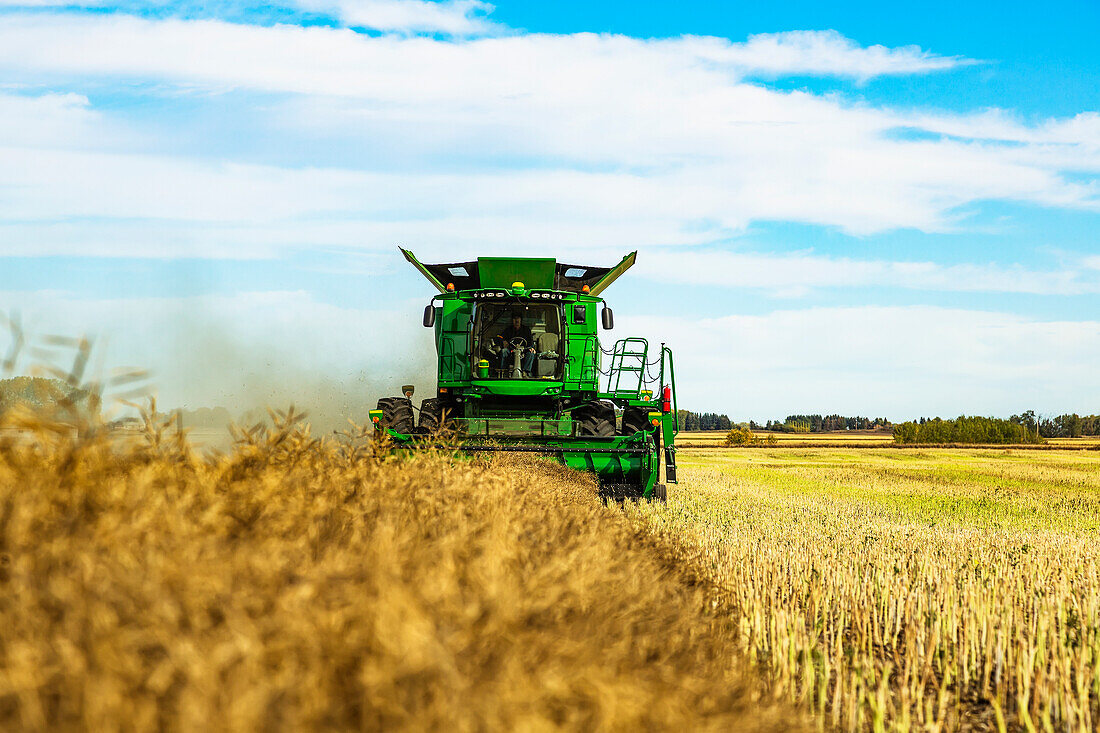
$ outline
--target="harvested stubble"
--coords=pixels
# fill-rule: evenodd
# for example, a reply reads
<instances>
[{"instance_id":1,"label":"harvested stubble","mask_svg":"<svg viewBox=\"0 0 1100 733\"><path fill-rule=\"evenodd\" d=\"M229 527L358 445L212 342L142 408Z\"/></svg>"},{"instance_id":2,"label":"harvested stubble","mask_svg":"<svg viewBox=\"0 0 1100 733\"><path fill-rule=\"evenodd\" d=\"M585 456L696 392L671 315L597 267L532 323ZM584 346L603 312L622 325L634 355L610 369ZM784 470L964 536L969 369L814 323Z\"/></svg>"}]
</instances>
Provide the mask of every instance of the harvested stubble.
<instances>
[{"instance_id":1,"label":"harvested stubble","mask_svg":"<svg viewBox=\"0 0 1100 733\"><path fill-rule=\"evenodd\" d=\"M790 730L802 720L758 702L755 687L739 678L731 630L703 613L705 591L686 584L660 547L617 509L600 506L590 481L548 462L472 464L437 455L404 460L382 459L355 445L319 442L286 425L276 431L247 434L233 451L217 459L198 459L183 441L166 440L154 425L144 446L40 432L36 441L0 444L0 729L205 730L413 729L417 730L656 729Z\"/></svg>"},{"instance_id":2,"label":"harvested stubble","mask_svg":"<svg viewBox=\"0 0 1100 733\"><path fill-rule=\"evenodd\" d=\"M765 451L690 453L682 458L681 487L670 498L669 511L648 513L650 524L681 539L687 565L705 569L707 580L722 590L720 603L740 625L742 648L781 693L821 715L826 724L849 730L1097 730L1100 722L1100 472L1091 454L1000 451Z\"/></svg>"}]
</instances>

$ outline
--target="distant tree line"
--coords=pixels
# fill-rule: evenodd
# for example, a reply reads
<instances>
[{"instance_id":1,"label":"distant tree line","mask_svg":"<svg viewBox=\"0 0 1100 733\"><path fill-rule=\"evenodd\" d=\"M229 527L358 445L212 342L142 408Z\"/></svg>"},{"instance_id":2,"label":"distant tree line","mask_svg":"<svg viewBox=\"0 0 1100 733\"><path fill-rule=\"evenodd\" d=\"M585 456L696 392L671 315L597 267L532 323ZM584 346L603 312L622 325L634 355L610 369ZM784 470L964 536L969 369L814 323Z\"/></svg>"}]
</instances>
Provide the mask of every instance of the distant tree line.
<instances>
[{"instance_id":1,"label":"distant tree line","mask_svg":"<svg viewBox=\"0 0 1100 733\"><path fill-rule=\"evenodd\" d=\"M691 431L716 430L728 430L736 426L744 427L752 431L765 431L785 433L803 433L854 430L868 430L889 428L892 424L885 418L870 418L859 416L850 417L838 415L790 415L783 421L769 420L764 425L751 420L747 423L735 423L727 415L715 413L701 413L684 410L678 410L677 415L679 429Z\"/></svg>"},{"instance_id":2,"label":"distant tree line","mask_svg":"<svg viewBox=\"0 0 1100 733\"><path fill-rule=\"evenodd\" d=\"M1044 442L1043 438L1022 424L1011 419L971 416L960 416L956 419L922 418L918 421L908 421L894 426L894 439L896 443L911 444L946 444L950 443L983 444L1031 444Z\"/></svg>"},{"instance_id":3,"label":"distant tree line","mask_svg":"<svg viewBox=\"0 0 1100 733\"><path fill-rule=\"evenodd\" d=\"M856 416L826 415L815 414L811 415L789 415L783 422L770 420L762 426L752 421L749 425L754 430L761 430L790 433L810 433L855 430L870 430L891 427L891 422L885 418L871 418Z\"/></svg>"},{"instance_id":4,"label":"distant tree line","mask_svg":"<svg viewBox=\"0 0 1100 733\"><path fill-rule=\"evenodd\" d=\"M877 417L807 414L789 415L783 420L768 420L764 425L751 420L747 423L735 423L725 414L679 410L677 414L678 428L686 431L729 430L734 427L756 432L801 433L816 433L841 431L894 429L895 440L901 434L900 442L936 443L955 442L961 443L972 442L993 444L1041 442L1041 440L1017 439L1013 436L1026 433L1041 439L1070 437L1100 436L1100 415L1081 416L1075 413L1044 417L1030 410L1006 419L962 416L953 420L925 417L895 425L887 418ZM909 435L916 435L919 439L910 440Z\"/></svg>"},{"instance_id":5,"label":"distant tree line","mask_svg":"<svg viewBox=\"0 0 1100 733\"><path fill-rule=\"evenodd\" d=\"M698 413L686 410L677 410L677 422L679 430L690 431L721 430L729 430L732 425L730 418L724 414L710 413Z\"/></svg>"},{"instance_id":6,"label":"distant tree line","mask_svg":"<svg viewBox=\"0 0 1100 733\"><path fill-rule=\"evenodd\" d=\"M1094 415L1080 416L1075 413L1049 417L1038 416L1034 411L1030 410L1020 415L1012 415L1009 420L1044 438L1053 438L1093 436L1100 436L1100 415Z\"/></svg>"}]
</instances>

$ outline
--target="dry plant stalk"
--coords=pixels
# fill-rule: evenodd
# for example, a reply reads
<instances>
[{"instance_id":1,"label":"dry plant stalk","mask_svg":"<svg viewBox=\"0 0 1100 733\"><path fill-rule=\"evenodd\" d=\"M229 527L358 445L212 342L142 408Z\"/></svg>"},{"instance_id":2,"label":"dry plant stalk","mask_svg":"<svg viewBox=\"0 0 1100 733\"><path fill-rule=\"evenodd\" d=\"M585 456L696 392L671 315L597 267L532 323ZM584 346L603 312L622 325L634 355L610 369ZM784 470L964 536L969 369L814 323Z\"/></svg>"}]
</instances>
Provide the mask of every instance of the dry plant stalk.
<instances>
[{"instance_id":1,"label":"dry plant stalk","mask_svg":"<svg viewBox=\"0 0 1100 733\"><path fill-rule=\"evenodd\" d=\"M546 461L473 463L437 454L394 461L357 442L312 439L293 411L277 414L275 428L240 431L237 448L220 457L199 459L183 439L166 439L164 421L149 414L145 441L114 441L102 430L79 436L21 422L37 439L0 443L0 729L313 730L321 729L492 730L574 729L791 730L803 721L759 700L755 686L738 675L733 626L702 614L704 591L688 586L651 539L617 509L600 505L590 480Z\"/></svg>"}]
</instances>

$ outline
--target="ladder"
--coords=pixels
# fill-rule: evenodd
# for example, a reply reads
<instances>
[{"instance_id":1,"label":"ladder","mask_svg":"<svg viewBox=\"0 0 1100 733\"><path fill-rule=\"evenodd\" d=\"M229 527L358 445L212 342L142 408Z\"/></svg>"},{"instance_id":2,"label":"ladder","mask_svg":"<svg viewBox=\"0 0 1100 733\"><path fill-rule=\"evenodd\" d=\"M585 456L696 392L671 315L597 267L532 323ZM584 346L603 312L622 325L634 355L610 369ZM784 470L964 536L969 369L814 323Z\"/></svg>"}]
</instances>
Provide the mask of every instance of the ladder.
<instances>
[{"instance_id":1,"label":"ladder","mask_svg":"<svg viewBox=\"0 0 1100 733\"><path fill-rule=\"evenodd\" d=\"M648 342L645 338L631 337L616 341L611 354L606 395L613 398L640 398L644 383L648 352Z\"/></svg>"}]
</instances>

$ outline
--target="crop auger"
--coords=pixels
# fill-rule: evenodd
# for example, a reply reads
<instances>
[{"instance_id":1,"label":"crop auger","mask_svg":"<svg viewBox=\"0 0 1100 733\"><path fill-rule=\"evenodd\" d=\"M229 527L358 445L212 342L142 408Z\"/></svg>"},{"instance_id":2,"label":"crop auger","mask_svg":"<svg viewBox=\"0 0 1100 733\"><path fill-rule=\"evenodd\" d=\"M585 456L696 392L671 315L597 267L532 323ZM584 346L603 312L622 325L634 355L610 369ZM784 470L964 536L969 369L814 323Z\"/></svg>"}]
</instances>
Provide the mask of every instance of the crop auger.
<instances>
[{"instance_id":1,"label":"crop auger","mask_svg":"<svg viewBox=\"0 0 1100 733\"><path fill-rule=\"evenodd\" d=\"M383 398L369 415L379 435L385 434L398 450L415 450L440 444L440 436L454 436L447 442L468 453L493 451L538 453L555 456L569 466L595 474L604 500L640 499L666 501L666 485L660 481L663 454L666 483L676 483L676 403L673 355L663 343L651 362L649 341L635 337L616 340L610 350L603 350L596 326L612 330L615 316L599 294L635 263L636 251L611 268L563 264L549 258L480 258L471 262L423 264L409 250L400 250L438 292L424 309L423 325L434 329L437 354L437 383L434 396L422 401L417 422L412 403L413 385L402 387L403 397Z\"/></svg>"}]
</instances>

